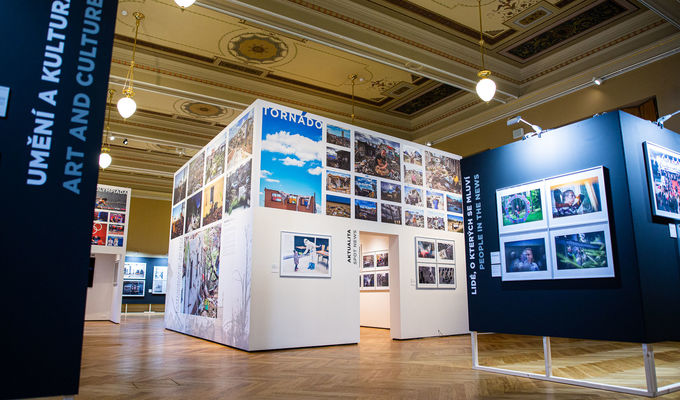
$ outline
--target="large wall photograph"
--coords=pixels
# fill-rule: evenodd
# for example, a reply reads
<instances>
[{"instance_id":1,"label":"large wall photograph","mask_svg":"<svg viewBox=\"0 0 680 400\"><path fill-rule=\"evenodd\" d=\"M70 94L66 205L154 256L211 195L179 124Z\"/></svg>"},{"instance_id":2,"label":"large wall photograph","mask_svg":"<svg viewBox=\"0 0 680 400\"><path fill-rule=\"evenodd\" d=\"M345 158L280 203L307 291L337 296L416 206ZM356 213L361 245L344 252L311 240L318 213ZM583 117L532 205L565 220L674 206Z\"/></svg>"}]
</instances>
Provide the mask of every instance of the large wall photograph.
<instances>
[{"instance_id":1,"label":"large wall photograph","mask_svg":"<svg viewBox=\"0 0 680 400\"><path fill-rule=\"evenodd\" d=\"M271 107L262 109L262 129L260 183L260 206L304 212L321 213L321 204L323 161L325 156L323 144L323 124L319 121Z\"/></svg>"},{"instance_id":2,"label":"large wall photograph","mask_svg":"<svg viewBox=\"0 0 680 400\"><path fill-rule=\"evenodd\" d=\"M211 318L217 318L218 302L219 265L221 237L221 224L216 224L186 237L185 242L182 273L182 288L181 293L183 313Z\"/></svg>"}]
</instances>

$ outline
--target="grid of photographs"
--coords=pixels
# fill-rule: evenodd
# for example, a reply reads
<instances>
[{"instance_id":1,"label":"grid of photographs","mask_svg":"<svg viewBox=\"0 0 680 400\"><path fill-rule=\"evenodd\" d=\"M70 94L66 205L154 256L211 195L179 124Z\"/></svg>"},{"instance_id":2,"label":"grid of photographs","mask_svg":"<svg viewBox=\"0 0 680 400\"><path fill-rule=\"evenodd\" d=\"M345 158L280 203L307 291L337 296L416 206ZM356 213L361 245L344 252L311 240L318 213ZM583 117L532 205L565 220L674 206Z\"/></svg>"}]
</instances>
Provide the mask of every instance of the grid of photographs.
<instances>
[{"instance_id":1,"label":"grid of photographs","mask_svg":"<svg viewBox=\"0 0 680 400\"><path fill-rule=\"evenodd\" d=\"M416 255L416 289L456 289L455 270L455 242L451 240L444 240L431 238L415 237Z\"/></svg>"},{"instance_id":2,"label":"grid of photographs","mask_svg":"<svg viewBox=\"0 0 680 400\"><path fill-rule=\"evenodd\" d=\"M280 277L287 277L331 278L331 236L288 232L281 232L280 263Z\"/></svg>"},{"instance_id":3,"label":"grid of photographs","mask_svg":"<svg viewBox=\"0 0 680 400\"><path fill-rule=\"evenodd\" d=\"M130 189L104 185L97 185L97 189L93 223L91 241L91 246L99 246L124 249L124 245L128 223L128 205L130 193Z\"/></svg>"},{"instance_id":4,"label":"grid of photographs","mask_svg":"<svg viewBox=\"0 0 680 400\"><path fill-rule=\"evenodd\" d=\"M362 252L362 263L360 273L360 290L389 290L389 254L388 250L381 250L377 251Z\"/></svg>"},{"instance_id":5,"label":"grid of photographs","mask_svg":"<svg viewBox=\"0 0 680 400\"><path fill-rule=\"evenodd\" d=\"M650 188L652 212L654 216L670 218L676 220L680 220L680 153L671 150L649 142L644 142L644 148L647 166L647 177L649 188Z\"/></svg>"},{"instance_id":6,"label":"grid of photographs","mask_svg":"<svg viewBox=\"0 0 680 400\"><path fill-rule=\"evenodd\" d=\"M358 131L329 124L325 128L325 148L326 154L324 191L325 211L327 215L422 228L463 233L462 198L460 180L460 160L432 151L384 135ZM353 161L348 164L347 159Z\"/></svg>"},{"instance_id":7,"label":"grid of photographs","mask_svg":"<svg viewBox=\"0 0 680 400\"><path fill-rule=\"evenodd\" d=\"M501 260L501 277L503 281L595 278L614 277L614 269L608 217L606 192L603 167L597 167L502 189L496 191Z\"/></svg>"},{"instance_id":8,"label":"grid of photographs","mask_svg":"<svg viewBox=\"0 0 680 400\"><path fill-rule=\"evenodd\" d=\"M251 203L252 154L253 150L253 112L250 111L237 120L219 134L180 169L175 173L173 187L173 205L171 216L170 240L179 238L221 221L236 210L249 208Z\"/></svg>"}]
</instances>

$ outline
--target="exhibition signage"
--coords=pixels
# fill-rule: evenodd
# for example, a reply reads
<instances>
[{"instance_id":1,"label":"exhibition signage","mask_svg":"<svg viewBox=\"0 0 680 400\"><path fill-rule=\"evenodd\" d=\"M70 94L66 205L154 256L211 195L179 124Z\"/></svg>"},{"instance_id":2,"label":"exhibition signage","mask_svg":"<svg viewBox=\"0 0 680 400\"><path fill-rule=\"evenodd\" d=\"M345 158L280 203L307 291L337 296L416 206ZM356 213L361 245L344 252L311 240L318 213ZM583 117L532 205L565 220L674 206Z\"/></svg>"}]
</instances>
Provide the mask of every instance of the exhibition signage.
<instances>
[{"instance_id":1,"label":"exhibition signage","mask_svg":"<svg viewBox=\"0 0 680 400\"><path fill-rule=\"evenodd\" d=\"M5 3L0 21L1 52L4 56L0 81L2 114L0 118L0 178L3 183L2 207L6 212L3 219L4 225L13 234L3 236L5 282L25 282L26 272L30 271L30 289L49 302L49 310L37 314L26 309L16 309L9 313L2 336L5 349L2 359L6 371L0 383L3 397L29 397L76 394L78 390L83 325L90 249L87 232L91 231L98 170L98 157L101 143L117 1L96 0L80 1L43 1ZM10 284L2 292L4 302L11 305L26 296L26 285Z\"/></svg>"},{"instance_id":2,"label":"exhibition signage","mask_svg":"<svg viewBox=\"0 0 680 400\"><path fill-rule=\"evenodd\" d=\"M472 331L649 343L662 340L676 340L680 335L680 325L674 317L680 313L680 281L677 238L668 235L668 222L677 219L680 194L680 138L649 122L618 111L559 128L537 137L517 142L465 158L462 162L463 197L464 201L469 321Z\"/></svg>"}]
</instances>

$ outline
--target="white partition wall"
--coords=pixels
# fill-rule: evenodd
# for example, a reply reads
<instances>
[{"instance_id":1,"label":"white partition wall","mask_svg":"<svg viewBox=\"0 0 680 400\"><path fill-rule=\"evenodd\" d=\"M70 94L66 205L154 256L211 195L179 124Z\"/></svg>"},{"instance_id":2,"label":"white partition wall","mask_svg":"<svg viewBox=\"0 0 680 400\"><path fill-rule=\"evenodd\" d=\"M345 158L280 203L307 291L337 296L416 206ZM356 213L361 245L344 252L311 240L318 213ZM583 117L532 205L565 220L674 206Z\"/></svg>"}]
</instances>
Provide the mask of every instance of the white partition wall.
<instances>
[{"instance_id":1,"label":"white partition wall","mask_svg":"<svg viewBox=\"0 0 680 400\"><path fill-rule=\"evenodd\" d=\"M390 263L389 321L394 339L464 333L468 331L463 255L462 210L459 161L461 157L258 99L175 174L169 255L169 275L165 315L167 328L246 350L257 350L353 343L359 342L359 288L360 270L359 231L389 235Z\"/></svg>"},{"instance_id":2,"label":"white partition wall","mask_svg":"<svg viewBox=\"0 0 680 400\"><path fill-rule=\"evenodd\" d=\"M86 305L85 320L109 320L116 323L120 323L120 318L123 290L123 262L126 251L130 210L131 189L127 188L105 185L97 185L97 191L94 212L94 218L91 243L91 255L95 257L95 264L93 286L88 289Z\"/></svg>"}]
</instances>

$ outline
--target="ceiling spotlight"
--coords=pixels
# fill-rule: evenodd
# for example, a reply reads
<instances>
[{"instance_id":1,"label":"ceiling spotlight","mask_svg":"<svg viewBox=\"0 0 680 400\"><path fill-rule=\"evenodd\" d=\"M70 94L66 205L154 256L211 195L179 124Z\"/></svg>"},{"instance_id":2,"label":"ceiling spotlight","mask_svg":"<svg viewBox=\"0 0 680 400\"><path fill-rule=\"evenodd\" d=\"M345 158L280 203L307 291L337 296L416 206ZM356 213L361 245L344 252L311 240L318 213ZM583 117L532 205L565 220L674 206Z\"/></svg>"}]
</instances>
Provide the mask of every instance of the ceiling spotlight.
<instances>
[{"instance_id":1,"label":"ceiling spotlight","mask_svg":"<svg viewBox=\"0 0 680 400\"><path fill-rule=\"evenodd\" d=\"M175 0L175 2L179 7L183 9L192 5L195 1L196 0Z\"/></svg>"},{"instance_id":2,"label":"ceiling spotlight","mask_svg":"<svg viewBox=\"0 0 680 400\"><path fill-rule=\"evenodd\" d=\"M113 141L114 139L115 141L115 136L111 135L110 137L109 135L109 140Z\"/></svg>"},{"instance_id":3,"label":"ceiling spotlight","mask_svg":"<svg viewBox=\"0 0 680 400\"><path fill-rule=\"evenodd\" d=\"M434 144L430 141L429 141L425 144L429 147L430 147Z\"/></svg>"},{"instance_id":4,"label":"ceiling spotlight","mask_svg":"<svg viewBox=\"0 0 680 400\"><path fill-rule=\"evenodd\" d=\"M128 139L124 139L123 142L124 145L127 145L128 143Z\"/></svg>"},{"instance_id":5,"label":"ceiling spotlight","mask_svg":"<svg viewBox=\"0 0 680 400\"><path fill-rule=\"evenodd\" d=\"M592 80L593 83L598 86L602 84L603 82L602 78L594 77Z\"/></svg>"},{"instance_id":6,"label":"ceiling spotlight","mask_svg":"<svg viewBox=\"0 0 680 400\"><path fill-rule=\"evenodd\" d=\"M664 127L664 123L669 119L680 112L680 110L678 110L674 112L661 117L655 122L655 124L662 128Z\"/></svg>"}]
</instances>

